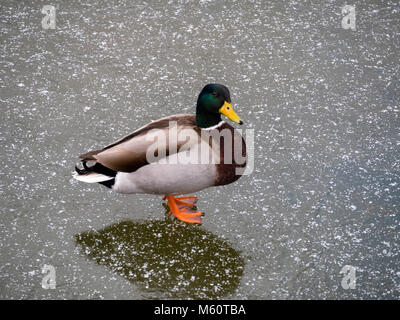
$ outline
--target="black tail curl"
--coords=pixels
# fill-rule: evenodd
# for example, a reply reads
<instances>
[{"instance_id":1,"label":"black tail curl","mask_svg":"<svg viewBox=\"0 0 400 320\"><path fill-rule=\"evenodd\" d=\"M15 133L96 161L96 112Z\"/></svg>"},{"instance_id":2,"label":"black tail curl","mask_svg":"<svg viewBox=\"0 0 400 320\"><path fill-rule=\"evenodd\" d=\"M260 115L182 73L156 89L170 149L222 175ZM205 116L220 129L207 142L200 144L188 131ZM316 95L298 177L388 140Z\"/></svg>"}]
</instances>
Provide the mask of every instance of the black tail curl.
<instances>
[{"instance_id":1,"label":"black tail curl","mask_svg":"<svg viewBox=\"0 0 400 320\"><path fill-rule=\"evenodd\" d=\"M97 172L94 167L96 166L88 167L86 163L88 161L83 161L81 162L84 168L85 169L79 169L75 164L75 170L79 175L83 175L88 174L92 172Z\"/></svg>"},{"instance_id":2,"label":"black tail curl","mask_svg":"<svg viewBox=\"0 0 400 320\"><path fill-rule=\"evenodd\" d=\"M110 177L115 177L117 173L117 172L104 166L99 163L95 163L94 165L89 167L86 163L88 161L82 161L82 166L83 164L84 169L79 169L75 164L75 171L80 175L85 175L93 172L96 173L103 174ZM115 179L111 179L111 180L100 182L99 183L109 188L110 188L114 185L115 181Z\"/></svg>"},{"instance_id":3,"label":"black tail curl","mask_svg":"<svg viewBox=\"0 0 400 320\"><path fill-rule=\"evenodd\" d=\"M86 162L82 162L82 163L84 167L84 169L79 169L75 164L75 171L80 175L84 175L89 173L93 171L87 170L90 169L86 166Z\"/></svg>"},{"instance_id":4,"label":"black tail curl","mask_svg":"<svg viewBox=\"0 0 400 320\"><path fill-rule=\"evenodd\" d=\"M83 164L84 169L80 169L76 166L75 165L75 170L78 174L83 175L93 172L106 175L110 177L115 177L117 173L117 172L113 170L106 167L99 163L95 163L94 165L89 167L86 163L88 161L82 161L82 166Z\"/></svg>"}]
</instances>

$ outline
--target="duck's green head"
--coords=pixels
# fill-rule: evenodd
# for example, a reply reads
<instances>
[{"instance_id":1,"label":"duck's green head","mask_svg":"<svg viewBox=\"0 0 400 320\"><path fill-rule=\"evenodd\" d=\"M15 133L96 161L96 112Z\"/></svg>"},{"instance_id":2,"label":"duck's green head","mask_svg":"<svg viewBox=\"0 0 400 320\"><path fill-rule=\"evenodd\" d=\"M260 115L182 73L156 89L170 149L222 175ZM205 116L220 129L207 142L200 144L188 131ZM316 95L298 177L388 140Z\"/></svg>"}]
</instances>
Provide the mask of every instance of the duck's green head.
<instances>
[{"instance_id":1,"label":"duck's green head","mask_svg":"<svg viewBox=\"0 0 400 320\"><path fill-rule=\"evenodd\" d=\"M234 122L241 124L243 124L243 122L233 109L231 104L231 100L229 91L227 87L223 85L219 84L207 84L202 90L198 98L197 102L196 117L196 121L197 125L201 128L208 128L217 125L221 120L221 113L227 117Z\"/></svg>"}]
</instances>

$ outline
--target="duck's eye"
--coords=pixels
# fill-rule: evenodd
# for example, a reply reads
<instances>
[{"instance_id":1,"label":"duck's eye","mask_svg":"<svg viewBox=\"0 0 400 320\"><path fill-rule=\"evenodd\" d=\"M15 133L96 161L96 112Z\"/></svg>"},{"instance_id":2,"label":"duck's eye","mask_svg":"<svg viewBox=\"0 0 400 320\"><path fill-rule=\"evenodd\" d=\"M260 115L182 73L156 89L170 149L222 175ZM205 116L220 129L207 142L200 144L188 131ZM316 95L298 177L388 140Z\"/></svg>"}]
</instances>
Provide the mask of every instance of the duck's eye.
<instances>
[{"instance_id":1,"label":"duck's eye","mask_svg":"<svg viewBox=\"0 0 400 320\"><path fill-rule=\"evenodd\" d=\"M215 97L219 96L218 95L217 92L212 92L211 95Z\"/></svg>"}]
</instances>

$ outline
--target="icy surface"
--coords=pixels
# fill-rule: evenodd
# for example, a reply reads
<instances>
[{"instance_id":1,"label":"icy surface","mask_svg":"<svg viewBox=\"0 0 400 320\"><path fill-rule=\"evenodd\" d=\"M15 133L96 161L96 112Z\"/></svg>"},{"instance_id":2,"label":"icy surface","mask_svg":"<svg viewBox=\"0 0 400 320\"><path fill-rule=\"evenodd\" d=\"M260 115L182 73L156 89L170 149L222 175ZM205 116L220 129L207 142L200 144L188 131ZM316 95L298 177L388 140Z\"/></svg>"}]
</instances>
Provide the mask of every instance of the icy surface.
<instances>
[{"instance_id":1,"label":"icy surface","mask_svg":"<svg viewBox=\"0 0 400 320\"><path fill-rule=\"evenodd\" d=\"M353 1L357 13L356 30L344 30L341 26L343 1L322 1L318 5L310 1L129 1L59 1L51 1L56 7L56 30L42 30L42 1L2 1L0 5L1 37L1 130L0 298L25 299L61 298L90 299L188 297L222 297L230 299L353 299L387 299L400 297L400 259L399 94L400 10L398 1ZM193 113L198 92L208 82L224 83L230 88L234 107L245 121L245 128L255 129L255 167L253 173L228 186L208 189L198 193L198 205L206 214L202 227L184 227L185 237L172 237L170 241L180 241L175 253L185 253L194 264L192 274L182 258L171 255L174 243L168 243L164 252L157 239L182 227L165 222L161 199L156 196L115 194L98 185L83 184L71 179L76 156L91 149L100 148L152 120L175 113ZM41 285L43 264L56 267L57 289L44 290ZM346 265L355 266L357 279L355 289L343 290L341 268ZM110 242L117 255L81 241L88 232L105 245ZM161 273L161 265L169 266L176 261L181 264L181 274L172 279ZM127 220L132 237L113 241L112 225L121 232ZM135 261L134 248L143 250L141 264L128 266ZM139 247L138 229L148 241ZM208 250L207 242L219 244L216 250ZM158 255L160 265L155 264L153 253ZM203 248L205 253L204 260L198 255Z\"/></svg>"},{"instance_id":2,"label":"icy surface","mask_svg":"<svg viewBox=\"0 0 400 320\"><path fill-rule=\"evenodd\" d=\"M94 259L100 264L106 266L116 273L139 285L150 292L154 291L153 297L205 299L210 298L217 298L234 292L240 281L243 272L244 260L241 256L229 243L203 229L171 221L152 221L140 222L124 221L112 225L100 231L85 232L77 235L76 239L81 248L83 253Z\"/></svg>"}]
</instances>

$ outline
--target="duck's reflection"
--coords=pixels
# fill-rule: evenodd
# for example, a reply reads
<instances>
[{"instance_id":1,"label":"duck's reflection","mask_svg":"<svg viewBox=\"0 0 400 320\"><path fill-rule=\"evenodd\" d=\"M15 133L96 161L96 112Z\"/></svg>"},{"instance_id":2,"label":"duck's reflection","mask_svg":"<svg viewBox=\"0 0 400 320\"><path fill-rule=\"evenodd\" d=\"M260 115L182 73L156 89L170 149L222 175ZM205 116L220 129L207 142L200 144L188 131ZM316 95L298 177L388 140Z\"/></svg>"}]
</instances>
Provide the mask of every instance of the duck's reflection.
<instances>
[{"instance_id":1,"label":"duck's reflection","mask_svg":"<svg viewBox=\"0 0 400 320\"><path fill-rule=\"evenodd\" d=\"M197 226L184 224L176 221L150 221L142 222L126 221L111 225L101 230L84 232L76 236L76 242L81 246L82 252L102 265L104 265L150 292L155 291L162 293L162 298L191 298L198 299L217 298L233 292L239 284L244 269L244 260L240 255L228 242Z\"/></svg>"}]
</instances>

